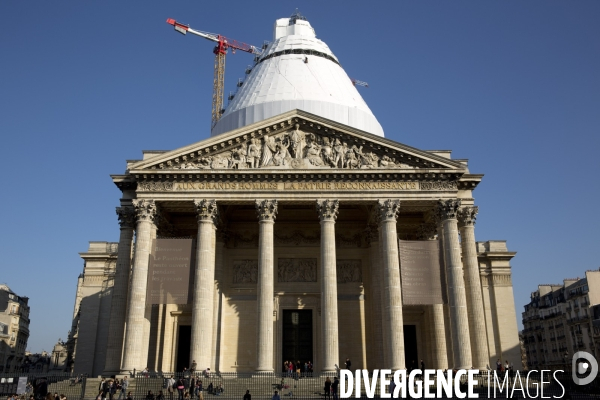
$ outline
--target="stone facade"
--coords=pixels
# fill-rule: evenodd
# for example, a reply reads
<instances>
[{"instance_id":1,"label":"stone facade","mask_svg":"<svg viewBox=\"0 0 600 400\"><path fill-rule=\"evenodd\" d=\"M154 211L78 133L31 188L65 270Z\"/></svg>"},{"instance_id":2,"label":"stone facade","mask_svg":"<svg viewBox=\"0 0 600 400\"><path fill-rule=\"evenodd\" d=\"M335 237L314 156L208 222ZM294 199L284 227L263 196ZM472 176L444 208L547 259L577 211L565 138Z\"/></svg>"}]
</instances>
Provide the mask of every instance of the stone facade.
<instances>
[{"instance_id":1,"label":"stone facade","mask_svg":"<svg viewBox=\"0 0 600 400\"><path fill-rule=\"evenodd\" d=\"M115 272L119 243L103 242L90 242L88 251L80 254L84 262L83 272L78 278L75 302L71 327L66 343L59 339L52 354L52 369L79 374L86 373L92 376L96 376L104 372L110 323L113 319L111 315L111 307L115 282Z\"/></svg>"},{"instance_id":2,"label":"stone facade","mask_svg":"<svg viewBox=\"0 0 600 400\"><path fill-rule=\"evenodd\" d=\"M30 321L29 316L30 310L27 297L16 295L7 285L3 284L0 287L0 373L21 372L25 359L26 348L29 335L29 327Z\"/></svg>"},{"instance_id":3,"label":"stone facade","mask_svg":"<svg viewBox=\"0 0 600 400\"><path fill-rule=\"evenodd\" d=\"M485 367L501 357L519 365L520 355L509 260L514 256L502 241L475 242L475 210L473 192L483 176L470 173L465 160L453 160L447 151L423 151L297 110L172 151L144 153L142 161L128 161L126 174L111 176L123 194L117 212L122 231L119 244L91 242L83 274L79 281L75 317L79 322L74 356L76 373L110 374L139 370L174 371L190 365L192 358L201 369L244 372L279 372L285 359L286 315L297 310L308 310L313 319L304 328L312 350L305 361L312 361L317 371L332 371L348 357L356 368L410 368L422 358L429 367ZM149 243L154 238L194 238L197 252L193 298L189 304L145 305ZM448 303L436 305L403 305L398 240L438 240L441 248L440 264Z\"/></svg>"},{"instance_id":4,"label":"stone facade","mask_svg":"<svg viewBox=\"0 0 600 400\"><path fill-rule=\"evenodd\" d=\"M600 270L594 271L586 271L585 278L565 279L562 284L545 284L539 285L537 290L531 294L531 302L525 306L525 311L521 314L524 328L522 333L528 369L557 369L568 370L571 366L571 361L573 354L579 351L585 351L600 359Z\"/></svg>"}]
</instances>

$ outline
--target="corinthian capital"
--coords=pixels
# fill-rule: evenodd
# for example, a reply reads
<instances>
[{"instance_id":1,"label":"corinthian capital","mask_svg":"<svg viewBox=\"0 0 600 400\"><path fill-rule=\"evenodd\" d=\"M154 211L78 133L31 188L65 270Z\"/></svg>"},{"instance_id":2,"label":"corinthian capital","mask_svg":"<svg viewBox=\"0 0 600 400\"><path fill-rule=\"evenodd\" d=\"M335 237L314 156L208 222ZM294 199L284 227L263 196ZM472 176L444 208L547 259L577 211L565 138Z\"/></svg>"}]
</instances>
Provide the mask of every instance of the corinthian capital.
<instances>
[{"instance_id":1,"label":"corinthian capital","mask_svg":"<svg viewBox=\"0 0 600 400\"><path fill-rule=\"evenodd\" d=\"M461 204L461 200L457 199L451 199L447 200L439 200L436 207L436 212L441 222L442 221L452 219L457 219L458 211Z\"/></svg>"},{"instance_id":2,"label":"corinthian capital","mask_svg":"<svg viewBox=\"0 0 600 400\"><path fill-rule=\"evenodd\" d=\"M276 217L277 211L278 211L277 206L278 205L277 200L256 200L255 204L256 208L257 214L259 221L274 221Z\"/></svg>"},{"instance_id":3,"label":"corinthian capital","mask_svg":"<svg viewBox=\"0 0 600 400\"><path fill-rule=\"evenodd\" d=\"M194 204L196 208L197 218L198 222L207 221L215 223L218 215L218 208L216 200L201 199L199 200L194 200Z\"/></svg>"},{"instance_id":4,"label":"corinthian capital","mask_svg":"<svg viewBox=\"0 0 600 400\"><path fill-rule=\"evenodd\" d=\"M478 213L478 206L465 206L460 209L458 216L459 222L459 226L474 226L476 221L476 217Z\"/></svg>"},{"instance_id":5,"label":"corinthian capital","mask_svg":"<svg viewBox=\"0 0 600 400\"><path fill-rule=\"evenodd\" d=\"M400 200L386 199L388 200L379 200L378 205L380 221L391 220L396 221L400 208Z\"/></svg>"},{"instance_id":6,"label":"corinthian capital","mask_svg":"<svg viewBox=\"0 0 600 400\"><path fill-rule=\"evenodd\" d=\"M135 212L133 207L116 207L116 211L121 229L133 229L135 226Z\"/></svg>"},{"instance_id":7,"label":"corinthian capital","mask_svg":"<svg viewBox=\"0 0 600 400\"><path fill-rule=\"evenodd\" d=\"M154 200L140 199L133 199L132 202L135 209L135 215L137 221L147 221L152 222L156 214L157 210L156 204Z\"/></svg>"},{"instance_id":8,"label":"corinthian capital","mask_svg":"<svg viewBox=\"0 0 600 400\"><path fill-rule=\"evenodd\" d=\"M335 221L338 215L339 207L339 200L322 200L320 199L316 201L317 212L321 221L325 221L327 220L331 221Z\"/></svg>"}]
</instances>

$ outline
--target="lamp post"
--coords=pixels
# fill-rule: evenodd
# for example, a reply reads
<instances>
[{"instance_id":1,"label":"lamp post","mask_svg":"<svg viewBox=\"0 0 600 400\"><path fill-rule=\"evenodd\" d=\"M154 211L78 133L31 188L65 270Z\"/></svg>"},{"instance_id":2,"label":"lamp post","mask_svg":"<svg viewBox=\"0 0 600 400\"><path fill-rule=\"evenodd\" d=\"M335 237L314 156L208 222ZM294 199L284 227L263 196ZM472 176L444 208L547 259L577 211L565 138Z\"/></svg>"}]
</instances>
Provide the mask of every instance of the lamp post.
<instances>
[{"instance_id":1,"label":"lamp post","mask_svg":"<svg viewBox=\"0 0 600 400\"><path fill-rule=\"evenodd\" d=\"M564 356L565 366L565 370L564 372L568 375L564 378L563 382L565 379L567 382L568 387L570 388L569 369L569 355L568 351L565 351Z\"/></svg>"}]
</instances>

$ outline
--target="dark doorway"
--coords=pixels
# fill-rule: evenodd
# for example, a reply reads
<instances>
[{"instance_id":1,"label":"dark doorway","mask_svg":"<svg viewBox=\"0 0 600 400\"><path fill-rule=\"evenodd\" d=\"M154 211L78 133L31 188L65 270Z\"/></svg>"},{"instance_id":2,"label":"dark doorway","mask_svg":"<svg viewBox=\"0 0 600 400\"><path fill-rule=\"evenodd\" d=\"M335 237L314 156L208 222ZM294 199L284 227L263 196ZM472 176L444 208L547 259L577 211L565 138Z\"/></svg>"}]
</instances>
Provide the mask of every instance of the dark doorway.
<instances>
[{"instance_id":1,"label":"dark doorway","mask_svg":"<svg viewBox=\"0 0 600 400\"><path fill-rule=\"evenodd\" d=\"M191 338L191 326L185 326L181 325L183 326L179 326L178 339L177 357L176 372L180 372L183 371L183 368L189 368L190 364Z\"/></svg>"},{"instance_id":2,"label":"dark doorway","mask_svg":"<svg viewBox=\"0 0 600 400\"><path fill-rule=\"evenodd\" d=\"M283 361L291 361L295 362L299 361L303 364L308 361L313 361L313 346L312 323L312 310L283 310L283 336L282 341L283 349L282 353Z\"/></svg>"},{"instance_id":3,"label":"dark doorway","mask_svg":"<svg viewBox=\"0 0 600 400\"><path fill-rule=\"evenodd\" d=\"M405 360L406 367L408 371L415 369L420 368L420 359L418 359L416 325L404 325L404 338Z\"/></svg>"}]
</instances>

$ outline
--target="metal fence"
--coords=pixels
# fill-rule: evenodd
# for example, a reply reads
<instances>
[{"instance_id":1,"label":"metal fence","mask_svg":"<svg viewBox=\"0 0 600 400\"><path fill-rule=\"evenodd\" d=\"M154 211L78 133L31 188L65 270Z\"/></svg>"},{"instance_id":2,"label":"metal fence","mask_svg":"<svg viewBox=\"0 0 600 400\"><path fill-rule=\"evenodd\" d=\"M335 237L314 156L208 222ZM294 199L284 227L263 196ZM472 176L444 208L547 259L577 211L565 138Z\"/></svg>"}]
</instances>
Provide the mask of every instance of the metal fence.
<instances>
[{"instance_id":1,"label":"metal fence","mask_svg":"<svg viewBox=\"0 0 600 400\"><path fill-rule=\"evenodd\" d=\"M179 390L169 387L168 379L172 376L177 380L183 379L184 387L181 396L189 392L191 399L199 399L198 393L190 388L198 381L202 382L202 398L210 400L211 396L215 396L215 400L219 398L241 400L248 389L254 399L271 399L276 390L283 400L288 397L298 399L333 399L333 393L325 393L325 382L328 377L333 382L335 374L260 374L218 373L207 376L200 374L165 374L144 376L137 374L135 399L145 399L151 391L154 396L161 392L166 400L180 400ZM493 371L474 376L476 383L473 390L481 399L494 398L539 398L548 396L552 398L594 399L600 400L600 378L598 377L590 384L583 386L575 385L570 373L557 373L521 372L510 375L501 374L495 377ZM428 391L438 398L447 398L444 390L440 388L441 397L437 397L438 387L433 384ZM462 393L468 393L467 377L463 376L458 386ZM406 384L406 392L400 391L400 398L413 398ZM381 398L379 379L373 393L376 398ZM361 385L359 398L368 398L365 388ZM423 384L422 379L418 379L413 385L414 389ZM351 398L357 398L354 391ZM338 399L340 394L338 389Z\"/></svg>"},{"instance_id":2,"label":"metal fence","mask_svg":"<svg viewBox=\"0 0 600 400\"><path fill-rule=\"evenodd\" d=\"M248 389L254 400L271 398L276 390L282 399L313 399L334 400L333 393L325 391L325 382L328 377L333 383L335 374L268 374L234 373L212 373L208 375L183 373L138 373L130 382L127 391L131 391L134 400L142 400L149 399L148 395L155 397L162 393L164 400L195 399L234 399L241 400ZM600 377L584 387L575 385L570 373L531 373L521 372L508 376L502 375L495 378L493 372L489 377L487 373L475 375L476 384L473 390L481 399L494 398L566 398L586 400L591 399L600 400ZM31 395L40 400L45 392L65 395L68 400L87 399L96 400L100 383L100 378L78 378L69 374L55 375L0 374L0 396L8 396L18 392L19 377L26 377L32 388L19 397L26 399ZM435 398L447 398L442 387L438 396L438 387L430 385L429 391ZM184 385L183 390L174 389L168 380L172 377ZM464 375L457 386L463 393L467 392L467 379ZM406 384L406 392L400 392L400 398L414 398ZM378 379L373 394L375 398L380 398L380 385ZM365 387L361 386L359 398L368 398ZM423 387L423 381L419 379L412 384L412 388ZM193 389L201 380L202 392ZM118 391L112 400L118 400ZM354 391L351 398L356 398Z\"/></svg>"},{"instance_id":3,"label":"metal fence","mask_svg":"<svg viewBox=\"0 0 600 400\"><path fill-rule=\"evenodd\" d=\"M86 387L86 376L75 376L71 374L65 373L39 374L41 373L16 373L6 374L0 374L0 396L9 396L19 393L21 397L28 398L33 395L36 399L42 398L47 393L63 395L70 399L83 399Z\"/></svg>"}]
</instances>

